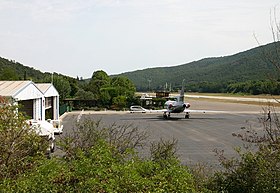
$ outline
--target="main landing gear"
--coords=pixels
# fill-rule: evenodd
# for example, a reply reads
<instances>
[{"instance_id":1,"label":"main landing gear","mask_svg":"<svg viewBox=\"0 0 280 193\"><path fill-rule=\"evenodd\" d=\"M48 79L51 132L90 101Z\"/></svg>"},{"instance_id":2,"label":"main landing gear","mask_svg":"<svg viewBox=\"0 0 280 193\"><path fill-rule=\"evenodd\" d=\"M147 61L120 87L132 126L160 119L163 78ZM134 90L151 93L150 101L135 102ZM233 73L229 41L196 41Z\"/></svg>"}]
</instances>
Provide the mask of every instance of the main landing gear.
<instances>
[{"instance_id":1,"label":"main landing gear","mask_svg":"<svg viewBox=\"0 0 280 193\"><path fill-rule=\"evenodd\" d=\"M165 119L171 118L170 117L170 111L167 116L166 112L164 112L163 117Z\"/></svg>"},{"instance_id":2,"label":"main landing gear","mask_svg":"<svg viewBox=\"0 0 280 193\"><path fill-rule=\"evenodd\" d=\"M164 112L163 117L165 119L169 119L170 117L170 113L166 114L168 113ZM188 112L186 112L185 117L185 119L189 119L190 117L190 113Z\"/></svg>"}]
</instances>

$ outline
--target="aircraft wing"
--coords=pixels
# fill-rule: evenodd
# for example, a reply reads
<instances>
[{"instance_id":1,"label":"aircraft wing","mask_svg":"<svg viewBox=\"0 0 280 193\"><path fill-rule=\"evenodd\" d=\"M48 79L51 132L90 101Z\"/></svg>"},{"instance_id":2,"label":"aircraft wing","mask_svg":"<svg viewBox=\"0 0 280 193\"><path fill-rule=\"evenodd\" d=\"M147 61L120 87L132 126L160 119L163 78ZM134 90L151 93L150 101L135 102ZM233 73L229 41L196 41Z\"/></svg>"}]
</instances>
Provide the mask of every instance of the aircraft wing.
<instances>
[{"instance_id":1,"label":"aircraft wing","mask_svg":"<svg viewBox=\"0 0 280 193\"><path fill-rule=\"evenodd\" d=\"M130 108L130 112L132 113L136 112L134 113L138 112L143 113L155 113L160 112L164 113L165 112L170 112L166 109L153 110L151 109L146 109L140 106L131 106Z\"/></svg>"},{"instance_id":2,"label":"aircraft wing","mask_svg":"<svg viewBox=\"0 0 280 193\"><path fill-rule=\"evenodd\" d=\"M161 109L157 110L148 110L149 112L154 113L160 112L164 113L165 112L169 112L169 110L167 109Z\"/></svg>"},{"instance_id":3,"label":"aircraft wing","mask_svg":"<svg viewBox=\"0 0 280 193\"><path fill-rule=\"evenodd\" d=\"M187 112L192 113L226 113L226 111L222 111L208 110L200 110L190 109L186 109L182 112L187 113ZM163 109L155 110L146 109L146 112L156 113L159 112L163 112L161 113L167 112L165 113L172 112L167 109Z\"/></svg>"},{"instance_id":4,"label":"aircraft wing","mask_svg":"<svg viewBox=\"0 0 280 193\"><path fill-rule=\"evenodd\" d=\"M165 113L172 112L170 110L166 109L160 109L156 110L150 109L146 109L142 108L146 111L144 112L151 113Z\"/></svg>"},{"instance_id":5,"label":"aircraft wing","mask_svg":"<svg viewBox=\"0 0 280 193\"><path fill-rule=\"evenodd\" d=\"M209 110L201 110L189 109L185 109L184 112L187 113L187 112L192 113L227 113L225 111L221 111Z\"/></svg>"}]
</instances>

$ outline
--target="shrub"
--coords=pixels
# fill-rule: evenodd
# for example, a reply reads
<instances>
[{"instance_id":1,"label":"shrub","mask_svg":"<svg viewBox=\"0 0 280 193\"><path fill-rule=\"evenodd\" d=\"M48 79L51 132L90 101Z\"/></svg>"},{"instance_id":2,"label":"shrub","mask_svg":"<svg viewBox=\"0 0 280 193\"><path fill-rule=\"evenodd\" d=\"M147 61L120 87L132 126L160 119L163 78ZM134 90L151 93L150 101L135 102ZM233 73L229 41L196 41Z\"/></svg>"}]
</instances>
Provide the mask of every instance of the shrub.
<instances>
[{"instance_id":1,"label":"shrub","mask_svg":"<svg viewBox=\"0 0 280 193\"><path fill-rule=\"evenodd\" d=\"M213 190L216 190L220 192L254 192L258 193L273 192L280 192L280 144L279 136L280 126L277 113L273 113L272 120L266 121L265 117L259 119L263 122L263 133L260 137L253 129L248 129L244 135L239 135L240 138L245 141L257 145L257 149L249 151L247 148L243 153L240 148L236 149L237 153L239 154L239 158L231 159L226 159L220 151L218 153L223 169L221 172L217 172L209 182L208 187Z\"/></svg>"},{"instance_id":2,"label":"shrub","mask_svg":"<svg viewBox=\"0 0 280 193\"><path fill-rule=\"evenodd\" d=\"M0 164L0 179L13 178L29 169L34 167L36 160L42 159L47 148L47 142L30 129L25 120L25 118L21 113L17 111L17 107L9 105L2 100L2 105L0 107Z\"/></svg>"},{"instance_id":3,"label":"shrub","mask_svg":"<svg viewBox=\"0 0 280 193\"><path fill-rule=\"evenodd\" d=\"M114 124L110 127L102 127L99 121L86 120L84 124L80 122L79 129L61 141L64 142L63 150L67 153L65 158L53 158L50 160L45 159L40 162L37 167L30 170L16 179L8 179L0 185L0 189L7 192L196 192L193 177L190 173L187 167L181 165L176 157L172 154L167 153L163 160L159 159L150 158L144 159L140 158L135 151L135 148L142 144L142 133L137 129L130 126L124 127L119 127ZM160 147L169 144L167 148L159 148L162 149L167 149L173 152L175 147L168 142L161 140ZM154 150L155 155L159 154Z\"/></svg>"}]
</instances>

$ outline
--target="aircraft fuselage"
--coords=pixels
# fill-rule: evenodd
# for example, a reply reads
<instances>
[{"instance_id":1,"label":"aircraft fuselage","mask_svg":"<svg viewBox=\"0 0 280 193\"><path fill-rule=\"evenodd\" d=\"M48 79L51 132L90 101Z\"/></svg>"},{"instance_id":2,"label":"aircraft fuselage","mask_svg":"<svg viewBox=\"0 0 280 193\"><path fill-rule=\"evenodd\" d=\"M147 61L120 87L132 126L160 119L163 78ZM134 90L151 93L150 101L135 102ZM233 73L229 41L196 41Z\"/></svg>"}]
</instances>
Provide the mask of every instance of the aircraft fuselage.
<instances>
[{"instance_id":1,"label":"aircraft fuselage","mask_svg":"<svg viewBox=\"0 0 280 193\"><path fill-rule=\"evenodd\" d=\"M186 106L183 102L171 101L167 101L164 106L165 106L165 107L169 113L180 113L184 111L186 107Z\"/></svg>"}]
</instances>

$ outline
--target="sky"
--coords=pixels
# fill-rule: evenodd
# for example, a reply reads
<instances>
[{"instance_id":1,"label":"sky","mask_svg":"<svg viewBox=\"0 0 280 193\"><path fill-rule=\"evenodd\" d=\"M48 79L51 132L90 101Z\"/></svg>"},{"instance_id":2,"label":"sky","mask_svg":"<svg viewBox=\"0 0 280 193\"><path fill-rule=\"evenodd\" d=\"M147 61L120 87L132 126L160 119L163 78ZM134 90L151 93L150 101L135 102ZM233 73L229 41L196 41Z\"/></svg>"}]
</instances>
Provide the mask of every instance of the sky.
<instances>
[{"instance_id":1,"label":"sky","mask_svg":"<svg viewBox=\"0 0 280 193\"><path fill-rule=\"evenodd\" d=\"M0 0L0 57L15 61L44 72L55 72L74 77L90 78L95 70L103 70L109 75L155 67L175 66L209 57L217 57L230 55L272 42L273 38L271 30L271 17L280 19L277 15L280 10L280 0L166 0L27 0Z\"/></svg>"}]
</instances>

